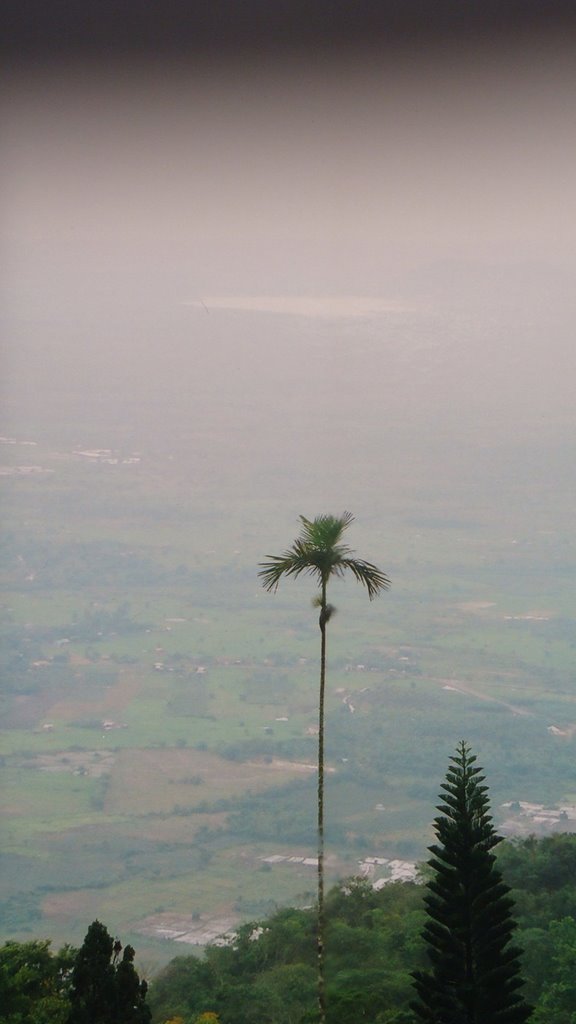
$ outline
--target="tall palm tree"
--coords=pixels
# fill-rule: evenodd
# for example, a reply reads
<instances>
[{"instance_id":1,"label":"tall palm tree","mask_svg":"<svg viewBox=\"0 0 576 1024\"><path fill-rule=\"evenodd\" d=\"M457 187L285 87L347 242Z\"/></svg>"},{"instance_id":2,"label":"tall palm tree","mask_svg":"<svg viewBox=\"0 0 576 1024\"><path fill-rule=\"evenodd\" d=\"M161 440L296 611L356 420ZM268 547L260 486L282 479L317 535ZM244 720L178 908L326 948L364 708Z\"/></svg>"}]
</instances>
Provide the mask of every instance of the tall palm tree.
<instances>
[{"instance_id":1,"label":"tall palm tree","mask_svg":"<svg viewBox=\"0 0 576 1024\"><path fill-rule=\"evenodd\" d=\"M275 592L282 578L288 576L312 575L318 581L319 591L313 603L319 610L319 624L321 639L318 733L317 820L318 855L317 862L317 891L318 913L317 937L318 991L319 1024L325 1024L326 1016L324 953L324 726L326 663L326 637L327 625L335 610L327 601L327 588L331 577L343 577L348 571L365 587L371 600L390 586L389 578L372 563L353 557L354 553L342 540L343 534L355 518L350 512L344 512L341 516L321 515L311 520L300 515L301 532L290 548L278 556L267 556L267 561L262 563L258 574L265 589L270 592Z\"/></svg>"}]
</instances>

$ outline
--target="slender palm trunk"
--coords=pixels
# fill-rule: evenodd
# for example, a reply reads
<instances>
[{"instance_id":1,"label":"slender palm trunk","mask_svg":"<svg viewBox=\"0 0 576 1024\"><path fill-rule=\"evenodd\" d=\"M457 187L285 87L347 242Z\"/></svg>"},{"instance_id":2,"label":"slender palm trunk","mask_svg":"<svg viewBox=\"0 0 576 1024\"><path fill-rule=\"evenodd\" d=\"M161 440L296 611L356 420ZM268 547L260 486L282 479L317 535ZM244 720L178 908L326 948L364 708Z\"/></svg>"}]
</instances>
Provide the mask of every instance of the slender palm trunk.
<instances>
[{"instance_id":1,"label":"slender palm trunk","mask_svg":"<svg viewBox=\"0 0 576 1024\"><path fill-rule=\"evenodd\" d=\"M317 898L318 908L317 931L318 1005L320 1024L326 1024L326 1008L324 954L325 917L324 912L324 709L326 662L326 638L327 616L326 584L324 580L322 584L320 619L321 641L319 708L318 743L318 767L317 800L318 804L317 831L318 848L317 853Z\"/></svg>"}]
</instances>

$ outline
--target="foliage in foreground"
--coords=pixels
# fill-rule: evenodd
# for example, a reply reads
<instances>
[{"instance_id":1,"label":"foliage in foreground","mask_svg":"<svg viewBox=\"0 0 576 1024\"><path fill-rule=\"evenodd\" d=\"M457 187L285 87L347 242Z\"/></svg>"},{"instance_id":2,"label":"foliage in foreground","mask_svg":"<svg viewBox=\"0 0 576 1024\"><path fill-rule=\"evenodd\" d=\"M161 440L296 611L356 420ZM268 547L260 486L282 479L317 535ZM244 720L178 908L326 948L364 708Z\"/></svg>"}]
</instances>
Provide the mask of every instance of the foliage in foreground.
<instances>
[{"instance_id":1,"label":"foliage in foreground","mask_svg":"<svg viewBox=\"0 0 576 1024\"><path fill-rule=\"evenodd\" d=\"M57 953L51 953L49 939L23 943L8 941L0 950L0 1019L3 1024L65 1024L69 1011L69 994L70 977L76 951L67 945Z\"/></svg>"},{"instance_id":2,"label":"foliage in foreground","mask_svg":"<svg viewBox=\"0 0 576 1024\"><path fill-rule=\"evenodd\" d=\"M140 980L133 965L134 949L128 945L124 949L118 940L114 941L103 924L96 920L90 925L83 944L75 957L70 986L70 1012L66 1024L148 1024L151 1014L146 1002L147 983Z\"/></svg>"},{"instance_id":3,"label":"foliage in foreground","mask_svg":"<svg viewBox=\"0 0 576 1024\"><path fill-rule=\"evenodd\" d=\"M163 1021L172 1016L181 1016L185 1024L191 1024L202 1011L213 1010L223 1022L238 1024L293 1024L314 1019L316 985L315 910L282 909L266 922L247 924L240 928L232 945L208 947L205 958L179 957L170 963L151 987L150 997L155 1021ZM395 884L376 892L367 881L354 880L331 890L326 899L328 949L327 968L328 1019L336 1024L353 1024L364 1019L381 1024L403 1021L399 1014L410 986L410 969L421 960L419 936L423 921L420 887L413 883Z\"/></svg>"},{"instance_id":4,"label":"foliage in foreground","mask_svg":"<svg viewBox=\"0 0 576 1024\"><path fill-rule=\"evenodd\" d=\"M174 959L152 983L147 998L155 1024L196 1024L204 1013L204 1024L310 1024L315 1011L315 911L284 908L267 920L242 926L232 947L209 946L203 959L188 955ZM327 894L329 1020L334 1024L415 1024L416 1019L408 1006L414 994L410 972L426 966L425 946L420 935L425 922L424 887L409 883L397 883L375 892L366 881L352 880ZM522 965L527 1001L536 1006L529 1024L576 1024L576 835L556 835L542 839L528 838L500 844L497 860L506 882L511 885L519 924L515 940L524 950ZM68 1024L71 971L78 952L67 947L53 954L47 941L9 942L0 948L0 1024Z\"/></svg>"},{"instance_id":5,"label":"foliage in foreground","mask_svg":"<svg viewBox=\"0 0 576 1024\"><path fill-rule=\"evenodd\" d=\"M266 920L241 927L232 947L209 946L203 959L186 955L173 960L150 986L150 1003L155 1024L179 1017L182 1024L195 1024L201 1012L216 1012L222 1024L306 1024L315 1018L315 911L286 908ZM375 892L367 881L353 880L331 890L327 897L327 976L328 1020L334 1024L416 1024L417 1019L410 1007L414 995L411 972L427 967L426 948L421 934L425 923L424 887L411 883L396 883ZM576 1024L576 835L560 834L540 839L531 837L500 844L497 861L515 901L518 926L514 941L523 949L522 974L526 981L526 1001L536 1006L529 1024Z\"/></svg>"},{"instance_id":6,"label":"foliage in foreground","mask_svg":"<svg viewBox=\"0 0 576 1024\"><path fill-rule=\"evenodd\" d=\"M0 1024L149 1024L151 1013L146 1003L147 983L140 980L133 964L135 950L130 946L122 947L121 943L110 936L105 926L95 920L89 928L82 947L78 951L67 945L57 953L51 953L49 940L21 943L8 941L0 950Z\"/></svg>"}]
</instances>

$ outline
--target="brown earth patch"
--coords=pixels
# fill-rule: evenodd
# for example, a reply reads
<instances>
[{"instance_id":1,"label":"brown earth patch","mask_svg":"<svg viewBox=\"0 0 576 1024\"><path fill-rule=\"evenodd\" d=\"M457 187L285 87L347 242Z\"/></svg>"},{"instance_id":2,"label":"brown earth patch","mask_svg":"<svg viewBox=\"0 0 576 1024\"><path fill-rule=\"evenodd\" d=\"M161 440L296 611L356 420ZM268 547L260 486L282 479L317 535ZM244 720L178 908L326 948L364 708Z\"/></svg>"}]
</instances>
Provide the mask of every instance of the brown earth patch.
<instances>
[{"instance_id":1,"label":"brown earth patch","mask_svg":"<svg viewBox=\"0 0 576 1024\"><path fill-rule=\"evenodd\" d=\"M55 893L46 896L41 905L42 913L48 917L60 917L75 920L83 917L88 921L98 916L98 908L102 901L102 895L97 891L79 890L65 892Z\"/></svg>"},{"instance_id":2,"label":"brown earth patch","mask_svg":"<svg viewBox=\"0 0 576 1024\"><path fill-rule=\"evenodd\" d=\"M20 695L14 697L12 705L10 709L3 719L3 727L7 729L34 728L40 725L48 715L55 703L61 697L62 689L47 688L41 692L32 694Z\"/></svg>"},{"instance_id":3,"label":"brown earth patch","mask_svg":"<svg viewBox=\"0 0 576 1024\"><path fill-rule=\"evenodd\" d=\"M73 651L69 653L69 660L72 665L81 667L92 664L91 660L88 658L79 654L78 652Z\"/></svg>"},{"instance_id":4,"label":"brown earth patch","mask_svg":"<svg viewBox=\"0 0 576 1024\"><path fill-rule=\"evenodd\" d=\"M207 752L174 748L158 750L128 749L119 751L106 795L105 810L108 814L126 813L133 814L156 812L171 813L178 807L185 809L193 808L205 801L210 803L220 799L230 799L249 790L255 792L264 790L270 786L302 776L302 765L278 762L273 769L270 762L254 761L243 763L228 760Z\"/></svg>"},{"instance_id":5,"label":"brown earth patch","mask_svg":"<svg viewBox=\"0 0 576 1024\"><path fill-rule=\"evenodd\" d=\"M141 689L141 684L138 678L132 675L125 675L121 674L115 683L104 690L99 698L86 700L61 700L52 706L50 713L55 720L68 721L80 720L87 717L92 718L99 717L103 719L110 718L126 709Z\"/></svg>"},{"instance_id":6,"label":"brown earth patch","mask_svg":"<svg viewBox=\"0 0 576 1024\"><path fill-rule=\"evenodd\" d=\"M112 769L116 756L113 751L103 750L99 751L65 751L49 754L41 754L22 762L22 766L48 772L80 774L94 778L98 778L109 773Z\"/></svg>"}]
</instances>

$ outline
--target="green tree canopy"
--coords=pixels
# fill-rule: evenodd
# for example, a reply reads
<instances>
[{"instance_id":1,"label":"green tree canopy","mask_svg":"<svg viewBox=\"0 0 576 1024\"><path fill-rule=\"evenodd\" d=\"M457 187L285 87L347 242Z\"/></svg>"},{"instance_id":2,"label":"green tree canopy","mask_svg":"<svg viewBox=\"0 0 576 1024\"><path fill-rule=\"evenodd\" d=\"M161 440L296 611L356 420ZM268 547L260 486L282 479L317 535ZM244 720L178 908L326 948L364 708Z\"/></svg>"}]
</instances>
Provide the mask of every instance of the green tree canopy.
<instances>
[{"instance_id":1,"label":"green tree canopy","mask_svg":"<svg viewBox=\"0 0 576 1024\"><path fill-rule=\"evenodd\" d=\"M64 1024L69 1010L68 992L69 978L75 951L67 945L55 955L51 952L49 939L22 943L10 941L0 948L0 1019L3 1024Z\"/></svg>"}]
</instances>

